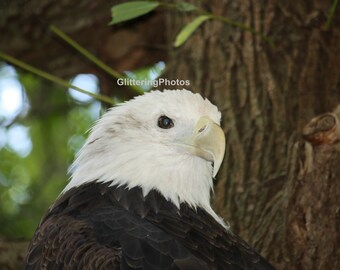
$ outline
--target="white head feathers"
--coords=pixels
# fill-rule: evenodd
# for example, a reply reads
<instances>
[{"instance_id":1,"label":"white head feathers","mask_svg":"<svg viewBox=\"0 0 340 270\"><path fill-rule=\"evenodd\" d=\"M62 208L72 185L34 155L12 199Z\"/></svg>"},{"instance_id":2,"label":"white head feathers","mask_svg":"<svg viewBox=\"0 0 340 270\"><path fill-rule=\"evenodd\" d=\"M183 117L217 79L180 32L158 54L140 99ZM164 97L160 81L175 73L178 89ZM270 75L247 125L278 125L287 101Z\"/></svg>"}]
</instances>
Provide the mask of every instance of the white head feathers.
<instances>
[{"instance_id":1,"label":"white head feathers","mask_svg":"<svg viewBox=\"0 0 340 270\"><path fill-rule=\"evenodd\" d=\"M130 188L137 186L141 187L145 196L152 189L156 189L165 197L179 207L180 203L185 202L194 207L202 207L216 217L210 206L210 194L212 187L212 162L184 151L176 142L191 136L198 120L202 117L208 117L216 123L220 123L221 114L215 106L199 95L186 90L166 90L162 92L158 91L150 92L110 109L94 126L85 144L80 151L71 168L71 179L64 192L73 187L93 181L102 182L110 182L114 185L126 185ZM168 129L163 129L158 126L158 120L160 116L166 116L173 120L174 126Z\"/></svg>"}]
</instances>

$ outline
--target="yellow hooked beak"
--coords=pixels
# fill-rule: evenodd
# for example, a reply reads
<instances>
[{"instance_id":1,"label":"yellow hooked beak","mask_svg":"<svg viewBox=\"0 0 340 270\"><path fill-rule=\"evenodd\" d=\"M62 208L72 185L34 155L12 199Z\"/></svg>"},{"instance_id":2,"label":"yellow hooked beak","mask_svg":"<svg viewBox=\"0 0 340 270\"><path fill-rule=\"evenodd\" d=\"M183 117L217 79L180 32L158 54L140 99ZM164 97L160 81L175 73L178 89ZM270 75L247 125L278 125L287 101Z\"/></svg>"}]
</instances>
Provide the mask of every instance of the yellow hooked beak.
<instances>
[{"instance_id":1,"label":"yellow hooked beak","mask_svg":"<svg viewBox=\"0 0 340 270\"><path fill-rule=\"evenodd\" d=\"M186 143L190 147L188 148L189 152L206 160L213 162L213 177L215 177L222 163L224 157L225 149L225 137L222 128L208 117L205 116L200 118L195 127L193 135L189 139Z\"/></svg>"}]
</instances>

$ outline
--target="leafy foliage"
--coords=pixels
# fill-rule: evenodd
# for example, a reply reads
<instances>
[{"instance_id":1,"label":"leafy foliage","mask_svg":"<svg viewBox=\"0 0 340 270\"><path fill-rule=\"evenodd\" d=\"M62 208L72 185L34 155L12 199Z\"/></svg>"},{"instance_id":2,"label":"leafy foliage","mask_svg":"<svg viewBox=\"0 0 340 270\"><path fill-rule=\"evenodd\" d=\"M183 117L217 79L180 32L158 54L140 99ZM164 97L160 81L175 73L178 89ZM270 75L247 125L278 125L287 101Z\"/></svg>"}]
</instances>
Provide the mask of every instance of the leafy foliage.
<instances>
[{"instance_id":1,"label":"leafy foliage","mask_svg":"<svg viewBox=\"0 0 340 270\"><path fill-rule=\"evenodd\" d=\"M160 4L159 2L139 1L134 1L130 2L119 4L111 8L112 18L111 25L114 24L133 19L146 14L150 12L159 6Z\"/></svg>"},{"instance_id":2,"label":"leafy foliage","mask_svg":"<svg viewBox=\"0 0 340 270\"><path fill-rule=\"evenodd\" d=\"M199 9L196 6L190 3L184 2L180 2L176 4L176 8L180 11L187 12L193 11Z\"/></svg>"},{"instance_id":3,"label":"leafy foliage","mask_svg":"<svg viewBox=\"0 0 340 270\"><path fill-rule=\"evenodd\" d=\"M67 171L76 154L85 141L87 131L99 116L100 110L100 104L92 98L90 101L83 102L73 99L71 93L65 94L65 88L29 73L20 73L14 76L18 81L23 96L27 97L26 104L22 104L20 113L6 121L5 117L0 123L0 196L1 200L0 209L0 236L15 239L30 239L41 218L65 186L68 178ZM126 72L128 77L142 80L146 79L151 80L160 76L165 66L162 61L152 66L133 71ZM21 133L25 132L26 140L30 145L24 152L19 148L21 137L9 138L15 129L21 129ZM0 99L1 97L1 80L7 76L2 68L7 66L0 64ZM4 102L0 101L0 105Z\"/></svg>"},{"instance_id":4,"label":"leafy foliage","mask_svg":"<svg viewBox=\"0 0 340 270\"><path fill-rule=\"evenodd\" d=\"M211 18L211 16L207 15L202 15L198 17L197 17L191 22L185 26L183 28L177 36L174 45L176 47L178 47L185 43L186 41L194 32L202 23Z\"/></svg>"},{"instance_id":5,"label":"leafy foliage","mask_svg":"<svg viewBox=\"0 0 340 270\"><path fill-rule=\"evenodd\" d=\"M131 2L119 4L112 7L111 11L112 15L112 20L110 25L134 19L149 13L158 7L162 7L166 8L173 9L183 12L192 12L198 15L193 21L188 24L184 26L177 36L174 45L175 47L179 47L185 43L188 39L198 28L201 24L209 19L217 20L230 25L252 33L259 36L265 41L272 45L272 42L270 38L258 32L254 29L248 26L225 17L219 16L200 9L196 6L190 3L184 2L173 3L152 1L129 1ZM335 0L336 2L339 0ZM336 10L336 4L335 7Z\"/></svg>"},{"instance_id":6,"label":"leafy foliage","mask_svg":"<svg viewBox=\"0 0 340 270\"><path fill-rule=\"evenodd\" d=\"M0 140L5 140L11 129L16 126L26 127L28 131L28 138L33 146L30 151L24 156L7 142L1 143L0 152L0 195L1 199L0 210L0 235L12 238L30 238L43 214L65 186L68 177L66 174L68 167L72 161L75 154L84 141L86 132L94 120L98 117L98 113L93 113L93 108L97 103L93 100L88 104L76 105L64 91L60 91L57 86L29 74L20 74L18 78L23 86L23 91L27 94L31 108L29 114L22 114L11 123L1 127L4 133ZM16 144L21 143L17 140Z\"/></svg>"}]
</instances>

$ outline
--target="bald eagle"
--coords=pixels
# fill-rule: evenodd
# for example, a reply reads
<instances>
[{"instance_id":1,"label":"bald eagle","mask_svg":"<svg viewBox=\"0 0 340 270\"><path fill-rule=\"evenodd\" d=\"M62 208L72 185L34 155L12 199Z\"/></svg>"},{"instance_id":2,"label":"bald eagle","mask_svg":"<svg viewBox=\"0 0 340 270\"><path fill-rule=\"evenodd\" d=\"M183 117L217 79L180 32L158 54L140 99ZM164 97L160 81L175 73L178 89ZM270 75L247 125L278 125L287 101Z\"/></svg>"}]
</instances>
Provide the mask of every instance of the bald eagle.
<instances>
[{"instance_id":1,"label":"bald eagle","mask_svg":"<svg viewBox=\"0 0 340 270\"><path fill-rule=\"evenodd\" d=\"M70 181L40 223L30 243L24 265L25 269L167 269L195 270L230 269L275 269L241 238L234 234L219 216L211 209L210 200L213 180L219 169L223 159L225 148L225 137L220 125L221 114L213 104L199 95L186 90L166 90L147 93L111 109L94 125L87 140L71 167L71 177Z\"/></svg>"}]
</instances>

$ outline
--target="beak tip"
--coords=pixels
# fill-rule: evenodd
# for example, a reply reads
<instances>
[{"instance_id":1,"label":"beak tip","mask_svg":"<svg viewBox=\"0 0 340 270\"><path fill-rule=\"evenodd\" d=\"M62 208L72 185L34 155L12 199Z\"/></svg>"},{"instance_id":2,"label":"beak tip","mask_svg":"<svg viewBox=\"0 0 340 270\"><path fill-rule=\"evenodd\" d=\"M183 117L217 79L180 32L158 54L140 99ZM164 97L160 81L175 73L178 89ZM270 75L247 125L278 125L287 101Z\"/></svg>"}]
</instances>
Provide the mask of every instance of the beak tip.
<instances>
[{"instance_id":1,"label":"beak tip","mask_svg":"<svg viewBox=\"0 0 340 270\"><path fill-rule=\"evenodd\" d=\"M216 172L214 168L213 174L213 178L215 178L217 174L217 170Z\"/></svg>"},{"instance_id":2,"label":"beak tip","mask_svg":"<svg viewBox=\"0 0 340 270\"><path fill-rule=\"evenodd\" d=\"M202 157L208 161L213 162L213 169L212 174L213 178L215 178L221 166L224 157L225 151L225 137L224 133L222 129L218 124L207 117L202 117L197 123L195 129L196 132L193 141L192 145L195 145L197 149L196 156L198 151L199 152L198 156Z\"/></svg>"},{"instance_id":3,"label":"beak tip","mask_svg":"<svg viewBox=\"0 0 340 270\"><path fill-rule=\"evenodd\" d=\"M213 167L213 177L214 179L219 171L221 164L222 163L218 164L214 164Z\"/></svg>"}]
</instances>

